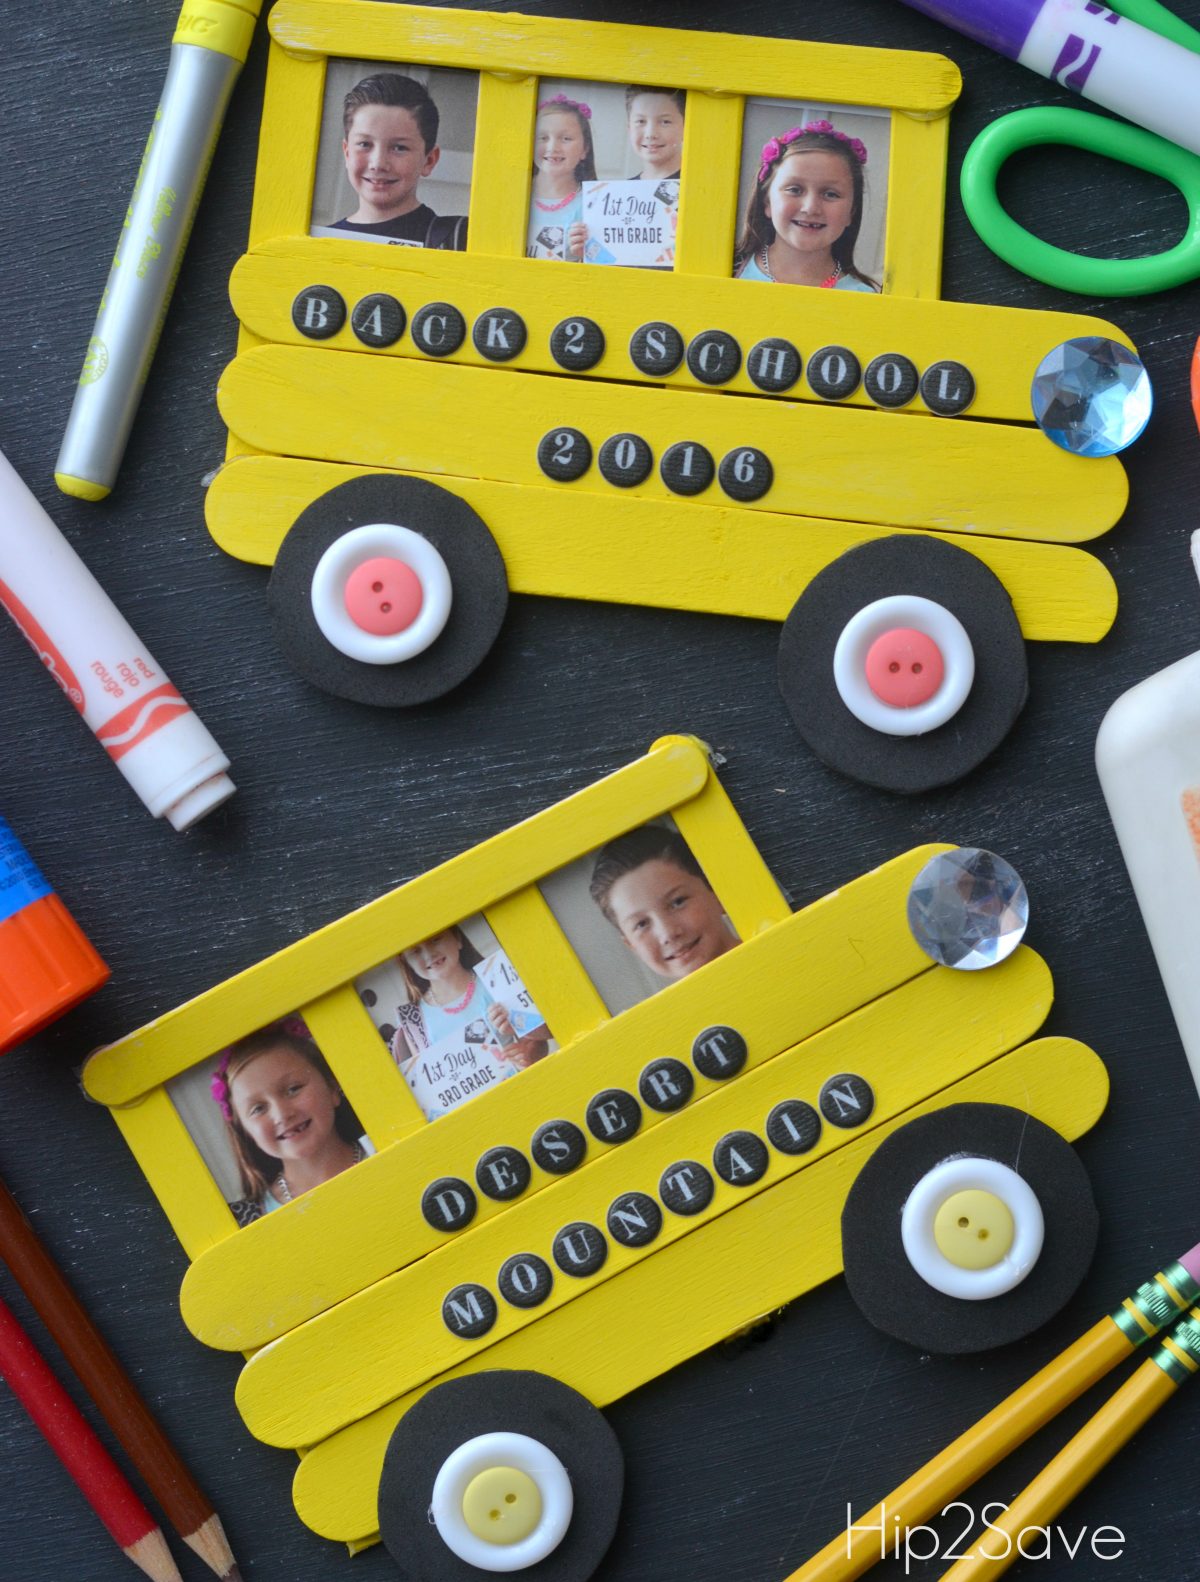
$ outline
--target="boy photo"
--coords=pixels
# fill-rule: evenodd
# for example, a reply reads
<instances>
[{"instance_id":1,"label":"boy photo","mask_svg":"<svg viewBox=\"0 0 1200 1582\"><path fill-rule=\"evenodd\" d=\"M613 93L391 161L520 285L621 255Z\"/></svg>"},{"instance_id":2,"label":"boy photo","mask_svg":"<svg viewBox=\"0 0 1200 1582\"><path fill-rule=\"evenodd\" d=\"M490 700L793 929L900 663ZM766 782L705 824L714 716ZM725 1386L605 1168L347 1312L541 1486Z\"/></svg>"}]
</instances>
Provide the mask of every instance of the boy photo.
<instances>
[{"instance_id":1,"label":"boy photo","mask_svg":"<svg viewBox=\"0 0 1200 1582\"><path fill-rule=\"evenodd\" d=\"M333 60L328 65L310 230L316 236L348 237L382 244L460 250L465 247L478 92L478 74L458 70Z\"/></svg>"},{"instance_id":2,"label":"boy photo","mask_svg":"<svg viewBox=\"0 0 1200 1582\"><path fill-rule=\"evenodd\" d=\"M167 1082L167 1092L240 1225L245 1225L277 1209L364 1159L375 1151L302 1018L293 1013L235 1041L215 1057Z\"/></svg>"},{"instance_id":3,"label":"boy photo","mask_svg":"<svg viewBox=\"0 0 1200 1582\"><path fill-rule=\"evenodd\" d=\"M517 971L483 918L478 915L406 947L354 981L356 989L426 1118L431 1120L542 1059L554 1048L550 1031Z\"/></svg>"},{"instance_id":4,"label":"boy photo","mask_svg":"<svg viewBox=\"0 0 1200 1582\"><path fill-rule=\"evenodd\" d=\"M548 877L539 886L549 906L610 1012L615 1015L706 965L741 943L720 901L687 843L668 819L634 828Z\"/></svg>"}]
</instances>

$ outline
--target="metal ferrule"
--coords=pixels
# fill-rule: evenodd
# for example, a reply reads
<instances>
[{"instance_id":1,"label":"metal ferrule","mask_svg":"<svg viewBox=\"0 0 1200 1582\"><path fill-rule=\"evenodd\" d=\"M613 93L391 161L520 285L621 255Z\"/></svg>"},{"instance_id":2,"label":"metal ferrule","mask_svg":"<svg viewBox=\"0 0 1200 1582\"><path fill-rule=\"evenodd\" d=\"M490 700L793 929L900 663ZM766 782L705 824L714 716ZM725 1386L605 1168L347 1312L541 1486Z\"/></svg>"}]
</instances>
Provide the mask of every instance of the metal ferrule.
<instances>
[{"instance_id":1,"label":"metal ferrule","mask_svg":"<svg viewBox=\"0 0 1200 1582\"><path fill-rule=\"evenodd\" d=\"M1190 1302L1200 1295L1200 1288L1181 1264L1173 1263L1140 1287L1109 1316L1133 1346L1139 1346L1156 1335L1177 1318Z\"/></svg>"},{"instance_id":2,"label":"metal ferrule","mask_svg":"<svg viewBox=\"0 0 1200 1582\"><path fill-rule=\"evenodd\" d=\"M1200 1310L1193 1308L1187 1316L1176 1323L1153 1356L1153 1361L1178 1385L1185 1382L1200 1370Z\"/></svg>"}]
</instances>

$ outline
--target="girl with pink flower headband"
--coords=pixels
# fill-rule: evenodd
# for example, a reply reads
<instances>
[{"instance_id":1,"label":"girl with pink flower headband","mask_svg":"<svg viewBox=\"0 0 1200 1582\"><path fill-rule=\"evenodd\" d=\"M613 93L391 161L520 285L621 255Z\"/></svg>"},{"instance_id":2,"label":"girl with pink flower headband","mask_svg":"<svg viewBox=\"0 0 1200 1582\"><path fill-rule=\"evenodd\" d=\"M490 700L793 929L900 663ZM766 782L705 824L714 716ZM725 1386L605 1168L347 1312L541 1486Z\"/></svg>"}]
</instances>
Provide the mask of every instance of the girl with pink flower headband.
<instances>
[{"instance_id":1,"label":"girl with pink flower headband","mask_svg":"<svg viewBox=\"0 0 1200 1582\"><path fill-rule=\"evenodd\" d=\"M292 1015L238 1040L221 1054L209 1083L212 1097L222 1113L240 1174L243 1198L230 1204L239 1225L245 1225L323 1183L374 1152L302 1019Z\"/></svg>"},{"instance_id":2,"label":"girl with pink flower headband","mask_svg":"<svg viewBox=\"0 0 1200 1582\"><path fill-rule=\"evenodd\" d=\"M596 180L590 106L561 92L539 103L535 127L533 175L527 248L528 257L582 260L587 235L582 213L582 181Z\"/></svg>"},{"instance_id":3,"label":"girl with pink flower headband","mask_svg":"<svg viewBox=\"0 0 1200 1582\"><path fill-rule=\"evenodd\" d=\"M735 275L740 279L797 284L834 289L878 292L879 285L854 264L854 248L862 222L867 149L861 140L836 129L829 120L817 120L790 129L768 140L763 149L735 258Z\"/></svg>"}]
</instances>

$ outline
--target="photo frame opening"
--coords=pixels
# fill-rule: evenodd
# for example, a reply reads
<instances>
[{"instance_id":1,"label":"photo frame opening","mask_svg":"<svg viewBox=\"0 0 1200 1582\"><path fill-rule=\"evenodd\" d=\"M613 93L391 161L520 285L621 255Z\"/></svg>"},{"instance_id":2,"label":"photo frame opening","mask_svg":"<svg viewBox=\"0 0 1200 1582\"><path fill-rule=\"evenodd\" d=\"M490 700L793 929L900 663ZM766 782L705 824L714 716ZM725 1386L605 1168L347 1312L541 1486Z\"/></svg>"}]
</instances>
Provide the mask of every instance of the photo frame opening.
<instances>
[{"instance_id":1,"label":"photo frame opening","mask_svg":"<svg viewBox=\"0 0 1200 1582\"><path fill-rule=\"evenodd\" d=\"M533 143L527 257L667 271L674 268L687 93L669 86L642 83L616 84L570 79L540 80Z\"/></svg>"},{"instance_id":2,"label":"photo frame opening","mask_svg":"<svg viewBox=\"0 0 1200 1582\"><path fill-rule=\"evenodd\" d=\"M476 915L412 944L355 979L355 987L391 1056L427 1120L434 1120L541 1060L557 1048L551 1031L514 965L482 915Z\"/></svg>"},{"instance_id":3,"label":"photo frame opening","mask_svg":"<svg viewBox=\"0 0 1200 1582\"><path fill-rule=\"evenodd\" d=\"M611 1014L616 1015L708 964L740 943L740 939L698 860L672 820L666 818L635 827L546 877L538 888Z\"/></svg>"},{"instance_id":4,"label":"photo frame opening","mask_svg":"<svg viewBox=\"0 0 1200 1582\"><path fill-rule=\"evenodd\" d=\"M240 1227L249 1224L338 1175L376 1151L302 1017L294 1013L266 1025L167 1082L166 1091Z\"/></svg>"},{"instance_id":5,"label":"photo frame opening","mask_svg":"<svg viewBox=\"0 0 1200 1582\"><path fill-rule=\"evenodd\" d=\"M462 251L466 245L478 98L478 73L466 70L332 58L328 61L309 234L392 245Z\"/></svg>"},{"instance_id":6,"label":"photo frame opening","mask_svg":"<svg viewBox=\"0 0 1200 1582\"><path fill-rule=\"evenodd\" d=\"M739 223L732 273L739 279L878 293L884 280L891 116L888 110L772 98L748 98L745 105L739 185Z\"/></svg>"}]
</instances>

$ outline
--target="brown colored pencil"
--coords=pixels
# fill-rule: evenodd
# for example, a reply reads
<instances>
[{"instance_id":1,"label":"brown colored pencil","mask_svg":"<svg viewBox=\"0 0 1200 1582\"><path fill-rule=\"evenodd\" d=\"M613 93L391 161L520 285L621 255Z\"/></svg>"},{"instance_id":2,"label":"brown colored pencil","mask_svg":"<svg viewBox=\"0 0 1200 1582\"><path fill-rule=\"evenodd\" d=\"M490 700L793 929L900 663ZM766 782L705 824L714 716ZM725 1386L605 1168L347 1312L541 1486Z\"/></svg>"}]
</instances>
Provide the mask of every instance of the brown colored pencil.
<instances>
[{"instance_id":1,"label":"brown colored pencil","mask_svg":"<svg viewBox=\"0 0 1200 1582\"><path fill-rule=\"evenodd\" d=\"M0 1181L0 1255L162 1509L181 1537L224 1582L242 1582L218 1516L90 1319L6 1187Z\"/></svg>"}]
</instances>

